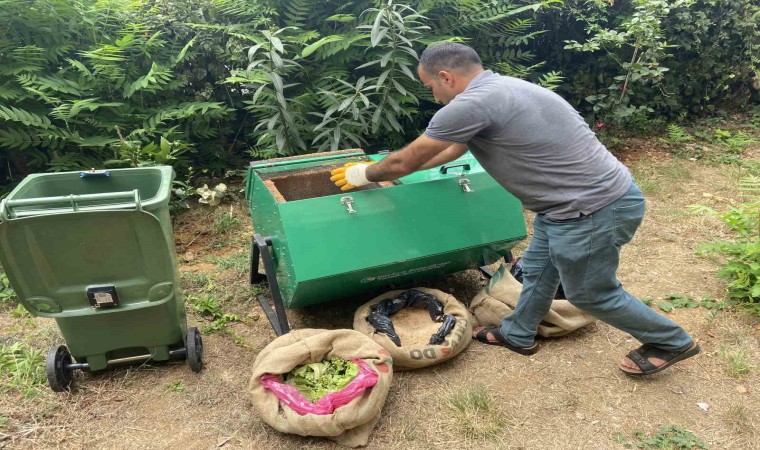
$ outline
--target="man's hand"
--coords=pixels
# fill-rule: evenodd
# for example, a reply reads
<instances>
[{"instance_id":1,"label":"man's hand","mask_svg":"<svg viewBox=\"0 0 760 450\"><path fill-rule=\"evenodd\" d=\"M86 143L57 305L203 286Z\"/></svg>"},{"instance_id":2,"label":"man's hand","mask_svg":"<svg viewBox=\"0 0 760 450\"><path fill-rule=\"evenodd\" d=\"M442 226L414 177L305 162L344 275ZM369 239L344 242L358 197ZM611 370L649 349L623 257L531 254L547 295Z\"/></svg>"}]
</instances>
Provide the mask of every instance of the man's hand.
<instances>
[{"instance_id":1,"label":"man's hand","mask_svg":"<svg viewBox=\"0 0 760 450\"><path fill-rule=\"evenodd\" d=\"M431 168L452 161L466 152L466 144L443 141L431 138L426 135L422 135L403 149L390 154L376 165L369 167L375 162L369 161L347 163L342 167L331 171L331 180L344 191L373 182L388 181L394 180L407 175L417 170Z\"/></svg>"},{"instance_id":2,"label":"man's hand","mask_svg":"<svg viewBox=\"0 0 760 450\"><path fill-rule=\"evenodd\" d=\"M370 183L367 179L365 172L368 166L375 163L373 161L367 161L363 162L351 162L347 163L342 167L332 170L330 180L343 191L366 185Z\"/></svg>"}]
</instances>

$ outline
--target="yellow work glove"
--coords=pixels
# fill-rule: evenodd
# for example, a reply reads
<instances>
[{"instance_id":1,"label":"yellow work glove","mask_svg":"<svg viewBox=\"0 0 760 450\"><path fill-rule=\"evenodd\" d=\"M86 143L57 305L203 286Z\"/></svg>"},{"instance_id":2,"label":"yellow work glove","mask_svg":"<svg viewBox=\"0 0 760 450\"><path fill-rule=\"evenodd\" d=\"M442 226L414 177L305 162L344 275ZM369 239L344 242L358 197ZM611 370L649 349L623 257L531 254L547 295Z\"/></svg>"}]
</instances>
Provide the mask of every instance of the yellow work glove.
<instances>
[{"instance_id":1,"label":"yellow work glove","mask_svg":"<svg viewBox=\"0 0 760 450\"><path fill-rule=\"evenodd\" d=\"M342 167L332 170L330 180L343 191L366 185L371 182L367 180L365 172L368 166L375 163L374 161L365 161L361 162L351 162L347 163Z\"/></svg>"}]
</instances>

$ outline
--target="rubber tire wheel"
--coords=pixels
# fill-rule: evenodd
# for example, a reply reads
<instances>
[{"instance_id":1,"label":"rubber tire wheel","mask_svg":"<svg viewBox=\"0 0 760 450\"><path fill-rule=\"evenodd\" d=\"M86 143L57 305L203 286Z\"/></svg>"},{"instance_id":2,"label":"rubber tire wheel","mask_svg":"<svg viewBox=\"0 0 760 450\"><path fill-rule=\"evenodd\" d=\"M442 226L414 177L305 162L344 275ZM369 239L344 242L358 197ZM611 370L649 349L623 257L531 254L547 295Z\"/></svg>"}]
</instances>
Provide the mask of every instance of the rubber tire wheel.
<instances>
[{"instance_id":1,"label":"rubber tire wheel","mask_svg":"<svg viewBox=\"0 0 760 450\"><path fill-rule=\"evenodd\" d=\"M187 329L186 349L187 357L187 361L192 371L197 373L201 371L203 367L203 347L202 338L199 330L195 327L191 327Z\"/></svg>"},{"instance_id":2,"label":"rubber tire wheel","mask_svg":"<svg viewBox=\"0 0 760 450\"><path fill-rule=\"evenodd\" d=\"M60 345L52 348L48 353L46 360L46 373L51 389L56 392L64 392L70 389L73 379L73 369L66 367L72 363L72 358L68 348L64 345Z\"/></svg>"}]
</instances>

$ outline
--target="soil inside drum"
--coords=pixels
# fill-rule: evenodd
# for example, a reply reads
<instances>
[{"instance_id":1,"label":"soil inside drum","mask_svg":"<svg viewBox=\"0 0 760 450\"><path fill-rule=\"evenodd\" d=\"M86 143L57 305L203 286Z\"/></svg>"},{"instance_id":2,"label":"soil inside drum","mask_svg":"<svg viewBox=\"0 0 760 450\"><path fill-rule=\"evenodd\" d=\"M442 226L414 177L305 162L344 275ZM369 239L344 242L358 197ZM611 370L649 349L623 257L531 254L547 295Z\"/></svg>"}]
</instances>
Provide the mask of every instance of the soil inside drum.
<instances>
[{"instance_id":1,"label":"soil inside drum","mask_svg":"<svg viewBox=\"0 0 760 450\"><path fill-rule=\"evenodd\" d=\"M402 346L423 346L428 344L432 334L436 333L442 324L431 319L427 309L411 308L405 308L390 317L393 323L396 332L400 339Z\"/></svg>"},{"instance_id":2,"label":"soil inside drum","mask_svg":"<svg viewBox=\"0 0 760 450\"><path fill-rule=\"evenodd\" d=\"M375 189L383 187L393 186L394 182L371 183L365 186L353 188L350 192L342 191L330 180L330 171L343 165L341 163L332 165L315 167L284 172L277 172L269 174L262 174L262 180L277 201L282 202L293 201L342 194L348 195L352 192Z\"/></svg>"}]
</instances>

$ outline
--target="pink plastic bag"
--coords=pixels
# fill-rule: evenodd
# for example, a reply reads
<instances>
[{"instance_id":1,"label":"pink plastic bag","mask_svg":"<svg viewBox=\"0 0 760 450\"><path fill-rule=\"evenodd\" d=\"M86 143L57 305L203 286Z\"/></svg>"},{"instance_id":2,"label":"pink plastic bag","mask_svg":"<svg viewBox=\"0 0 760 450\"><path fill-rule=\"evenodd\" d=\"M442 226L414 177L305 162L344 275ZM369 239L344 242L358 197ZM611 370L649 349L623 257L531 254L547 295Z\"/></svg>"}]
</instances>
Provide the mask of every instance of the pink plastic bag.
<instances>
[{"instance_id":1,"label":"pink plastic bag","mask_svg":"<svg viewBox=\"0 0 760 450\"><path fill-rule=\"evenodd\" d=\"M279 375L265 374L260 377L260 384L272 392L282 402L300 415L312 414L319 415L328 415L333 413L336 408L346 405L355 398L363 394L366 389L372 387L377 383L378 375L367 363L360 359L349 359L359 366L359 373L348 385L339 391L329 393L319 398L316 402L312 402L306 398L294 387L281 382Z\"/></svg>"}]
</instances>

